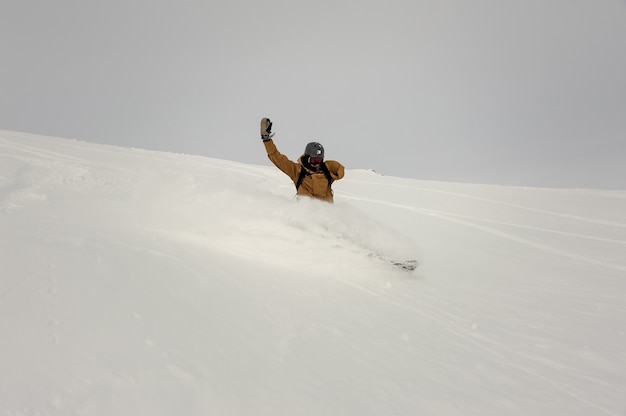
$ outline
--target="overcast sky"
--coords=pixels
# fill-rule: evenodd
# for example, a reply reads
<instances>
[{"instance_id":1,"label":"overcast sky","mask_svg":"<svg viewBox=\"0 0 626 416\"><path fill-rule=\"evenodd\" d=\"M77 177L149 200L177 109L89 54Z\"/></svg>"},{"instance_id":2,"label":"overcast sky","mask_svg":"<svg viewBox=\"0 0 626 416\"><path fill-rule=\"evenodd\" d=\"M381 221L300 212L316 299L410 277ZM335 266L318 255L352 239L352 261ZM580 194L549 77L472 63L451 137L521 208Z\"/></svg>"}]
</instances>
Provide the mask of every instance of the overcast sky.
<instances>
[{"instance_id":1,"label":"overcast sky","mask_svg":"<svg viewBox=\"0 0 626 416\"><path fill-rule=\"evenodd\" d=\"M309 140L325 145L327 158L341 161L348 169L367 168L388 175L451 181L558 187L626 188L626 0L315 0L105 0L3 0L0 6L0 128L124 146L187 153L257 164L269 164L259 137L259 119L267 115L274 123L275 141L282 152L296 160Z\"/></svg>"}]
</instances>

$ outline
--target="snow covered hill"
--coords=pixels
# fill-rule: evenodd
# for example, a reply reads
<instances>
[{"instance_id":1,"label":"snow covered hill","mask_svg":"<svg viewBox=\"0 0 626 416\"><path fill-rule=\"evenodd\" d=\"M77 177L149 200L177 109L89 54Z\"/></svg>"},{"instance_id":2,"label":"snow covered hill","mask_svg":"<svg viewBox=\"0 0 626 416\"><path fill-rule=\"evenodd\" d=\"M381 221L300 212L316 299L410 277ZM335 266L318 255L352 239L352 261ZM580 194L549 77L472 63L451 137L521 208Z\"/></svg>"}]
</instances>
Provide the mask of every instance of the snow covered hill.
<instances>
[{"instance_id":1,"label":"snow covered hill","mask_svg":"<svg viewBox=\"0 0 626 416\"><path fill-rule=\"evenodd\" d=\"M432 182L382 176L370 171L348 170L345 179L335 184L336 204L293 200L294 188L287 177L270 165L256 166L205 158L91 144L0 130L0 415L498 415L626 415L626 191L543 189ZM399 270L383 259L419 259L420 265L413 273Z\"/></svg>"}]
</instances>

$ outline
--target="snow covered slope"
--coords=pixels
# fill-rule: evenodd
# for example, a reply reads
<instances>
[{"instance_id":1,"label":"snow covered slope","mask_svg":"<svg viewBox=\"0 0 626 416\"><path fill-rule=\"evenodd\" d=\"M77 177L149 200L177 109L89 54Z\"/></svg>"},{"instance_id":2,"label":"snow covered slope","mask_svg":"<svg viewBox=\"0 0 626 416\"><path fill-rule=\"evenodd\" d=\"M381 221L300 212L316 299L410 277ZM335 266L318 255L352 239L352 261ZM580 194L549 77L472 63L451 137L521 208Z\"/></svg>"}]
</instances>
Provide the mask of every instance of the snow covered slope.
<instances>
[{"instance_id":1,"label":"snow covered slope","mask_svg":"<svg viewBox=\"0 0 626 416\"><path fill-rule=\"evenodd\" d=\"M336 204L293 200L294 189L288 178L274 168L189 156L89 144L70 140L0 131L0 415L530 415L626 415L626 191L563 190L443 183L380 176L372 172L348 170L345 179L335 184ZM395 268L380 258L419 259L421 264L412 274Z\"/></svg>"}]
</instances>

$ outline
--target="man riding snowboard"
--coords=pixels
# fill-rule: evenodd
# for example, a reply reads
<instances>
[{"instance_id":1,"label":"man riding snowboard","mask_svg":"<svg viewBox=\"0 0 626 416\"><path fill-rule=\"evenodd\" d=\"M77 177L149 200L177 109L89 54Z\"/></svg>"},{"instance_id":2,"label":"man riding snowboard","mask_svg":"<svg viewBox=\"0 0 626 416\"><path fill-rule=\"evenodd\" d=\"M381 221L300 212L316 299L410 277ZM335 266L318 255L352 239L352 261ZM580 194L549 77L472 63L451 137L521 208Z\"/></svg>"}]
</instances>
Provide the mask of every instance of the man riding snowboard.
<instances>
[{"instance_id":1,"label":"man riding snowboard","mask_svg":"<svg viewBox=\"0 0 626 416\"><path fill-rule=\"evenodd\" d=\"M297 195L306 196L320 199L329 202L333 203L333 192L331 186L334 181L343 178L344 174L344 166L334 160L324 161L324 149L322 145L316 142L312 142L307 144L303 155L299 158L297 162L292 161L278 151L272 139L273 134L271 132L272 122L267 118L262 118L260 128L261 136L269 158L276 167L289 176L296 186Z\"/></svg>"}]
</instances>

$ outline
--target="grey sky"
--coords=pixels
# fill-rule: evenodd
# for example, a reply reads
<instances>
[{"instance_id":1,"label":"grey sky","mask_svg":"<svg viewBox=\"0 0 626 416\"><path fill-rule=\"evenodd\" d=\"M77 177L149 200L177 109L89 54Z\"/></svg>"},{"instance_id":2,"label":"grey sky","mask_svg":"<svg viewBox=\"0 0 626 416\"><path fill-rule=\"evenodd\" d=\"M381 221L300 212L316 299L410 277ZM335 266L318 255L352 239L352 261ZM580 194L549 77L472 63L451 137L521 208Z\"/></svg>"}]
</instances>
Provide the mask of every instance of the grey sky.
<instances>
[{"instance_id":1,"label":"grey sky","mask_svg":"<svg viewBox=\"0 0 626 416\"><path fill-rule=\"evenodd\" d=\"M258 133L258 122L263 115L273 119L278 149L295 160L311 139L325 144L327 157L341 161L348 168L371 168L388 175L455 181L539 186L611 188L626 189L626 4L623 0L444 0L330 1L269 0L169 1L157 0L57 1L3 0L0 11L0 129L24 131L117 145L195 154L249 163L268 164Z\"/></svg>"}]
</instances>

